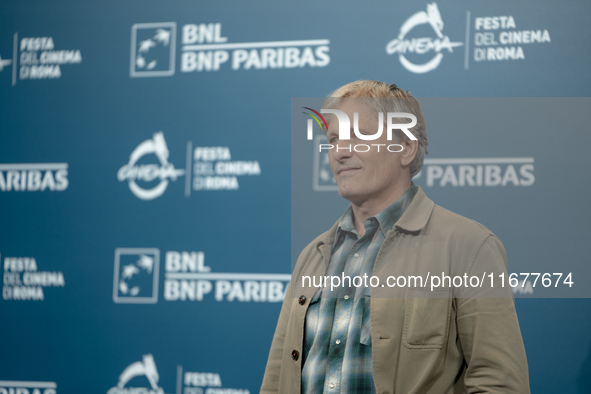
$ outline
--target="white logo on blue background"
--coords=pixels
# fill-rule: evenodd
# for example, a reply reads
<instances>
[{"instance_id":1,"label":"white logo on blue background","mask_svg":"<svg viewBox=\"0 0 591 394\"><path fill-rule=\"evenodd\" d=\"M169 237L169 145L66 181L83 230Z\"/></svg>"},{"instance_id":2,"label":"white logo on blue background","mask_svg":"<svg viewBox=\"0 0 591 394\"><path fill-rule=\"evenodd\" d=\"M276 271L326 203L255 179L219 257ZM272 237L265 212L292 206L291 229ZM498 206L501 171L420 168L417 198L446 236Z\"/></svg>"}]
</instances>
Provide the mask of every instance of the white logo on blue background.
<instances>
[{"instance_id":1,"label":"white logo on blue background","mask_svg":"<svg viewBox=\"0 0 591 394\"><path fill-rule=\"evenodd\" d=\"M323 135L316 135L314 142L314 156L313 179L313 191L338 191L338 187L330 166L328 154L328 150L320 152L317 148L321 144L327 144L327 137Z\"/></svg>"},{"instance_id":2,"label":"white logo on blue background","mask_svg":"<svg viewBox=\"0 0 591 394\"><path fill-rule=\"evenodd\" d=\"M1 55L0 57L0 72L7 66L8 66L12 64L12 59L2 59Z\"/></svg>"},{"instance_id":3,"label":"white logo on blue background","mask_svg":"<svg viewBox=\"0 0 591 394\"><path fill-rule=\"evenodd\" d=\"M149 23L133 24L131 34L131 44L130 77L147 77L170 76L174 75L175 69L176 27L176 22L163 22L161 23Z\"/></svg>"},{"instance_id":4,"label":"white logo on blue background","mask_svg":"<svg viewBox=\"0 0 591 394\"><path fill-rule=\"evenodd\" d=\"M452 42L447 35L444 35L442 31L444 26L437 4L435 2L427 4L426 11L420 11L414 14L405 21L400 28L399 36L392 40L386 45L386 54L393 54L398 53L399 61L408 71L419 74L425 73L433 70L437 68L443 59L443 49L453 54L453 48L464 45L462 42ZM413 29L422 25L426 25L430 26L436 35L436 37L426 37L408 38L407 36ZM436 52L431 59L427 61L422 60L422 63L413 63L407 57L407 53L417 55L419 58L431 51Z\"/></svg>"},{"instance_id":5,"label":"white logo on blue background","mask_svg":"<svg viewBox=\"0 0 591 394\"><path fill-rule=\"evenodd\" d=\"M137 146L130 155L129 162L121 167L117 174L117 179L121 182L127 180L130 189L135 196L143 200L151 200L161 196L165 192L170 180L176 181L178 177L184 176L186 170L177 170L172 163L168 163L169 151L163 133L160 131L153 134L153 138L144 141ZM160 164L144 164L138 163L143 157L154 154ZM145 186L155 181L159 182L153 187ZM142 185L138 184L139 181Z\"/></svg>"},{"instance_id":6,"label":"white logo on blue background","mask_svg":"<svg viewBox=\"0 0 591 394\"><path fill-rule=\"evenodd\" d=\"M138 361L131 364L121 373L117 386L108 390L107 394L145 393L148 394L164 394L164 390L157 385L160 377L152 354L148 354L143 356L142 361ZM135 378L141 376L145 377L148 381L150 385L149 389L145 387L133 387L127 386L130 381Z\"/></svg>"},{"instance_id":7,"label":"white logo on blue background","mask_svg":"<svg viewBox=\"0 0 591 394\"><path fill-rule=\"evenodd\" d=\"M115 257L113 299L115 303L157 303L158 296L159 264L159 260L160 254L159 249L151 248L117 248L115 251Z\"/></svg>"}]
</instances>

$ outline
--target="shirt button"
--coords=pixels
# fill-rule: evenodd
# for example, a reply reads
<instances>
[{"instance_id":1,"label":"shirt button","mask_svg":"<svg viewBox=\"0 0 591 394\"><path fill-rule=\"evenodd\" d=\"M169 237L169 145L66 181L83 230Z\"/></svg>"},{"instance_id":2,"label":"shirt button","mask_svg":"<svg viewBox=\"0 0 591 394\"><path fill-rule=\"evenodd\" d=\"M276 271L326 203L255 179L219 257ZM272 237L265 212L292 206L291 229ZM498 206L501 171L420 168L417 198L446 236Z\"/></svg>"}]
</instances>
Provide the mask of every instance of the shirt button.
<instances>
[{"instance_id":1,"label":"shirt button","mask_svg":"<svg viewBox=\"0 0 591 394\"><path fill-rule=\"evenodd\" d=\"M336 385L334 384L336 383L330 383L329 386L330 389L334 389Z\"/></svg>"},{"instance_id":2,"label":"shirt button","mask_svg":"<svg viewBox=\"0 0 591 394\"><path fill-rule=\"evenodd\" d=\"M354 257L359 257L359 255L360 254L356 253L355 252Z\"/></svg>"},{"instance_id":3,"label":"shirt button","mask_svg":"<svg viewBox=\"0 0 591 394\"><path fill-rule=\"evenodd\" d=\"M296 361L298 360L299 356L299 352L297 350L293 350L291 355L293 360Z\"/></svg>"},{"instance_id":4,"label":"shirt button","mask_svg":"<svg viewBox=\"0 0 591 394\"><path fill-rule=\"evenodd\" d=\"M344 298L346 300L350 299L349 298L349 295L345 295Z\"/></svg>"},{"instance_id":5,"label":"shirt button","mask_svg":"<svg viewBox=\"0 0 591 394\"><path fill-rule=\"evenodd\" d=\"M338 339L334 342L338 345L342 342L340 341L342 340Z\"/></svg>"},{"instance_id":6,"label":"shirt button","mask_svg":"<svg viewBox=\"0 0 591 394\"><path fill-rule=\"evenodd\" d=\"M300 305L304 305L306 301L306 299L305 295L303 295L299 297L298 301Z\"/></svg>"}]
</instances>

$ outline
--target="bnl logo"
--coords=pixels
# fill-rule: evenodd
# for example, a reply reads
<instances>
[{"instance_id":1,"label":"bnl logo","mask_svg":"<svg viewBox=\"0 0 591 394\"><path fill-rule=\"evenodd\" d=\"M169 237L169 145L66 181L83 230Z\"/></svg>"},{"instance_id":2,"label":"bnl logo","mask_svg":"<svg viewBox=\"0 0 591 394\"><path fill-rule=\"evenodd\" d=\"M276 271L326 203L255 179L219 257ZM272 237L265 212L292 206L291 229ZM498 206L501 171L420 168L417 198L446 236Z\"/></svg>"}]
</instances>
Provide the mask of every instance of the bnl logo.
<instances>
[{"instance_id":1,"label":"bnl logo","mask_svg":"<svg viewBox=\"0 0 591 394\"><path fill-rule=\"evenodd\" d=\"M176 22L163 22L161 23L147 23L133 24L131 33L130 77L147 77L170 76L174 75L175 69L176 27Z\"/></svg>"},{"instance_id":2,"label":"bnl logo","mask_svg":"<svg viewBox=\"0 0 591 394\"><path fill-rule=\"evenodd\" d=\"M113 291L113 301L116 303L157 303L158 295L159 263L160 250L153 248L117 248L115 251L115 257Z\"/></svg>"},{"instance_id":3,"label":"bnl logo","mask_svg":"<svg viewBox=\"0 0 591 394\"><path fill-rule=\"evenodd\" d=\"M338 191L338 187L330 166L328 151L316 149L316 147L327 143L327 137L324 135L316 135L314 139L314 152L313 175L313 191Z\"/></svg>"}]
</instances>

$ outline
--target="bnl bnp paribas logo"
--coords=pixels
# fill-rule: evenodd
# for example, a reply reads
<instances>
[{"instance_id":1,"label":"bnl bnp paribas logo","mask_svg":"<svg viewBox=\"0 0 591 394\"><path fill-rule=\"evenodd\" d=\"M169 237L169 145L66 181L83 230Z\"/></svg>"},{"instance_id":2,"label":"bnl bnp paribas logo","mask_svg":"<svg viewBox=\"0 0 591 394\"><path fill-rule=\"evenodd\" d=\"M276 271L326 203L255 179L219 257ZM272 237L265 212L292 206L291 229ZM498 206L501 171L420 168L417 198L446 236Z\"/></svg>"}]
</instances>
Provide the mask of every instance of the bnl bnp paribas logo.
<instances>
[{"instance_id":1,"label":"bnl bnp paribas logo","mask_svg":"<svg viewBox=\"0 0 591 394\"><path fill-rule=\"evenodd\" d=\"M2 163L0 166L0 192L25 192L48 191L63 191L67 189L69 185L68 174L68 163Z\"/></svg>"},{"instance_id":2,"label":"bnl bnp paribas logo","mask_svg":"<svg viewBox=\"0 0 591 394\"><path fill-rule=\"evenodd\" d=\"M202 23L200 24L185 24L180 29L181 41L180 54L180 71L184 73L208 71L218 71L224 69L243 70L288 69L308 67L325 67L330 63L329 50L329 40L323 39L232 43L222 34L222 23ZM132 25L131 36L130 77L161 77L174 75L176 70L177 36L177 22L161 22L159 23L140 23Z\"/></svg>"},{"instance_id":3,"label":"bnl bnp paribas logo","mask_svg":"<svg viewBox=\"0 0 591 394\"><path fill-rule=\"evenodd\" d=\"M423 169L413 178L413 182L424 188L451 187L525 187L534 185L535 181L534 168L535 161L533 157L481 157L477 158L428 158L424 159ZM322 151L314 148L313 191L338 191L338 186L330 167L328 152ZM326 137L318 134L315 138L315 146L326 143Z\"/></svg>"},{"instance_id":4,"label":"bnl bnp paribas logo","mask_svg":"<svg viewBox=\"0 0 591 394\"><path fill-rule=\"evenodd\" d=\"M49 381L0 381L0 394L57 394L57 383Z\"/></svg>"},{"instance_id":5,"label":"bnl bnp paribas logo","mask_svg":"<svg viewBox=\"0 0 591 394\"><path fill-rule=\"evenodd\" d=\"M164 276L163 297L165 301L202 301L210 299L219 302L225 301L252 302L280 302L284 299L288 283L291 279L291 274L263 273L244 273L212 272L211 267L205 264L205 253L201 251L171 251L164 252ZM120 304L154 304L158 302L160 255L160 250L156 248L116 248L115 254L113 293L113 302Z\"/></svg>"},{"instance_id":6,"label":"bnl bnp paribas logo","mask_svg":"<svg viewBox=\"0 0 591 394\"><path fill-rule=\"evenodd\" d=\"M448 36L443 33L444 24L437 4L435 2L426 5L426 11L419 11L408 18L401 26L398 36L386 45L386 53L391 55L398 54L398 58L402 66L411 72L419 74L425 73L436 69L442 61L445 53L453 53L455 48L465 44L462 42L452 42Z\"/></svg>"},{"instance_id":7,"label":"bnl bnp paribas logo","mask_svg":"<svg viewBox=\"0 0 591 394\"><path fill-rule=\"evenodd\" d=\"M151 248L117 248L115 252L113 297L114 303L156 303L158 298L158 290L160 253L159 249Z\"/></svg>"},{"instance_id":8,"label":"bnl bnp paribas logo","mask_svg":"<svg viewBox=\"0 0 591 394\"><path fill-rule=\"evenodd\" d=\"M175 65L176 23L172 22L166 22L162 23L154 23L136 24L132 27L130 73L130 77L146 77L169 76L174 75Z\"/></svg>"},{"instance_id":9,"label":"bnl bnp paribas logo","mask_svg":"<svg viewBox=\"0 0 591 394\"><path fill-rule=\"evenodd\" d=\"M152 138L143 141L133 150L127 162L117 171L117 179L121 182L127 182L130 191L138 198L146 201L153 200L163 195L171 183L177 182L180 178L184 177L184 197L190 197L192 191L202 191L209 190L224 191L239 190L238 178L242 176L257 176L261 174L259 162L255 160L233 160L230 147L226 146L209 147L201 146L193 147L192 140L186 143L185 169L177 169L170 159L171 155L163 131L153 133Z\"/></svg>"}]
</instances>

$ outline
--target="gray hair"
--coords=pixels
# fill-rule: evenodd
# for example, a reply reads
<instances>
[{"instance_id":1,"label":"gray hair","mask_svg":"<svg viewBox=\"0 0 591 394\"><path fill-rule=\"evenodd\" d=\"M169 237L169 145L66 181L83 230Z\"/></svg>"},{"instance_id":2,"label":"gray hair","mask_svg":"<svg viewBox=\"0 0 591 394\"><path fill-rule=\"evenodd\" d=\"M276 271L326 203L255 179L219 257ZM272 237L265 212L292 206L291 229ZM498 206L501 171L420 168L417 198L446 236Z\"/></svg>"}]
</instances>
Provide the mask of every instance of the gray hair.
<instances>
[{"instance_id":1,"label":"gray hair","mask_svg":"<svg viewBox=\"0 0 591 394\"><path fill-rule=\"evenodd\" d=\"M428 144L424 117L419 103L415 97L411 96L409 91L405 92L394 84L389 85L383 82L368 80L359 80L343 86L331 93L325 101L322 108L327 109L337 109L343 104L345 99L350 98L355 98L356 102L364 105L375 113L377 117L380 112L385 114L389 112L409 112L416 116L417 120L417 124L409 130L417 139L418 145L416 154L410 165L410 177L413 177L421 171L425 155L428 154L427 149ZM401 131L396 129L395 134L398 142L403 138L409 138ZM400 119L395 118L400 123L407 123L408 119Z\"/></svg>"}]
</instances>

